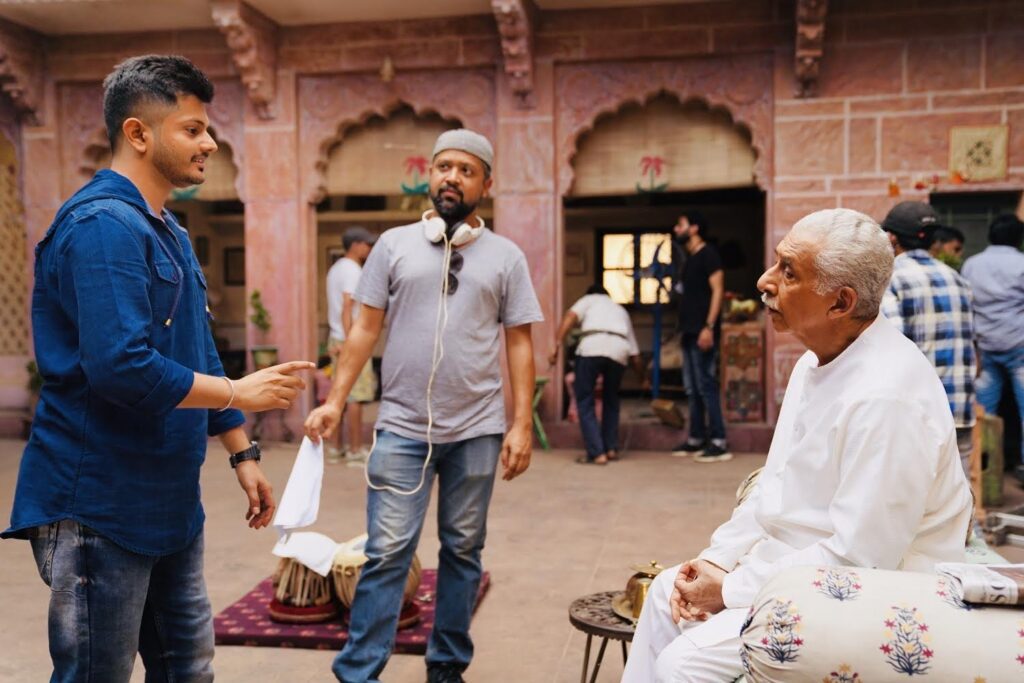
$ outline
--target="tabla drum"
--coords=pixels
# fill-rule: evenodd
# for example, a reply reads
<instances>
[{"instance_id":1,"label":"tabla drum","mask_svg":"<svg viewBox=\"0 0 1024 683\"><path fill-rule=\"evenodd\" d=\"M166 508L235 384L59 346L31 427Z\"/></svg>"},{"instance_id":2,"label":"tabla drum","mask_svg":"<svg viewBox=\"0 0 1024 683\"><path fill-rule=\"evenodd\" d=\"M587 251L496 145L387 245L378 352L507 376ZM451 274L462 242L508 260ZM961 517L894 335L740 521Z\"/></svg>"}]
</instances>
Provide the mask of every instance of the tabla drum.
<instances>
[{"instance_id":1,"label":"tabla drum","mask_svg":"<svg viewBox=\"0 0 1024 683\"><path fill-rule=\"evenodd\" d=\"M367 557L363 554L368 536L364 534L340 545L335 556L331 573L336 597L343 607L347 609L351 608L362 566L366 563ZM398 626L403 629L419 620L419 610L413 600L420 585L422 571L418 556L414 554L403 592L403 605Z\"/></svg>"},{"instance_id":2,"label":"tabla drum","mask_svg":"<svg viewBox=\"0 0 1024 683\"><path fill-rule=\"evenodd\" d=\"M291 558L281 558L273 577L274 595L269 607L269 615L272 620L285 623L317 623L334 619L338 614L338 609L333 599L330 575L323 577Z\"/></svg>"}]
</instances>

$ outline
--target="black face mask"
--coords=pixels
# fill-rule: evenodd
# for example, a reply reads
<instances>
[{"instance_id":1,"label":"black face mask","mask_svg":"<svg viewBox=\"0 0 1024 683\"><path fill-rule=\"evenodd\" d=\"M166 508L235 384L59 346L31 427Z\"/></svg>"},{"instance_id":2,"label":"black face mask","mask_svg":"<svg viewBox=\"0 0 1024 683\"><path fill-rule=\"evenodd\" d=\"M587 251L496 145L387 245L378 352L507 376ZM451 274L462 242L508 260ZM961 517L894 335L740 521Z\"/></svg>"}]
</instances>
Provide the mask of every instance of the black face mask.
<instances>
[{"instance_id":1,"label":"black face mask","mask_svg":"<svg viewBox=\"0 0 1024 683\"><path fill-rule=\"evenodd\" d=\"M442 185L436 194L431 196L431 200L436 212L446 223L450 232L452 227L465 220L476 208L475 204L471 205L464 202L461 190L448 185ZM450 190L458 194L460 200L454 201L442 198L441 193L446 190Z\"/></svg>"}]
</instances>

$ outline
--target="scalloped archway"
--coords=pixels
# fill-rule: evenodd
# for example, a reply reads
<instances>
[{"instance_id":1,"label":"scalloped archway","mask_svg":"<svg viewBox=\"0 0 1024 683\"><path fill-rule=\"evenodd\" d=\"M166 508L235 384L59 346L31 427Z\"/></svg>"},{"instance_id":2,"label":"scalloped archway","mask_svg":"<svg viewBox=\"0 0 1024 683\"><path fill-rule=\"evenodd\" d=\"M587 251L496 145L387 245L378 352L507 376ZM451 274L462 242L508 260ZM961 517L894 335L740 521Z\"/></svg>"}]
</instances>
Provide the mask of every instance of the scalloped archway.
<instances>
[{"instance_id":1,"label":"scalloped archway","mask_svg":"<svg viewBox=\"0 0 1024 683\"><path fill-rule=\"evenodd\" d=\"M360 125L373 116L386 117L401 107L410 107L416 115L436 114L445 119L458 121L464 126L478 131L493 140L495 127L494 105L495 89L493 72L438 71L399 75L386 84L379 77L362 74L305 77L300 80L298 96L300 115L299 157L302 197L310 204L319 203L325 195L325 175L330 151L352 126Z\"/></svg>"},{"instance_id":2,"label":"scalloped archway","mask_svg":"<svg viewBox=\"0 0 1024 683\"><path fill-rule=\"evenodd\" d=\"M700 59L670 62L586 64L557 67L555 89L559 94L556 129L558 193L563 196L569 193L573 183L574 172L572 164L581 135L592 129L600 117L615 113L628 104L640 105L665 92L684 102L699 100L707 103L710 108L722 108L729 112L734 122L748 130L757 157L754 168L756 182L763 190L771 187L772 140L771 89L764 84L773 82L771 56L753 55L728 58Z\"/></svg>"},{"instance_id":3,"label":"scalloped archway","mask_svg":"<svg viewBox=\"0 0 1024 683\"><path fill-rule=\"evenodd\" d=\"M581 133L570 162L573 168L572 184L566 195L579 196L631 194L649 183L651 190L675 192L748 186L756 182L754 169L758 151L752 146L750 131L745 125L735 122L730 111L720 107L711 107L704 99L694 98L681 103L674 94L661 92L640 104L624 103L614 112L599 116L592 127Z\"/></svg>"}]
</instances>

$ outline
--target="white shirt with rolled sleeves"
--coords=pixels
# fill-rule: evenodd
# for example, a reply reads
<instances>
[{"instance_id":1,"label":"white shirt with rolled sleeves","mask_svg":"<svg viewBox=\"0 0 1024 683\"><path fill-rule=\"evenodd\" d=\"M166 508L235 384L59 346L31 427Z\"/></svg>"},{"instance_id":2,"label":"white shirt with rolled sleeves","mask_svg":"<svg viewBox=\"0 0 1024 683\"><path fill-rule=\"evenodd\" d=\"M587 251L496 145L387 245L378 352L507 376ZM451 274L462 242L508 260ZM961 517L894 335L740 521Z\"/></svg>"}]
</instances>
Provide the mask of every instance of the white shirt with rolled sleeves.
<instances>
[{"instance_id":1,"label":"white shirt with rolled sleeves","mask_svg":"<svg viewBox=\"0 0 1024 683\"><path fill-rule=\"evenodd\" d=\"M579 318L583 336L578 345L576 354L585 357L601 356L609 358L622 365L626 365L630 356L640 354L629 314L623 307L604 294L589 294L580 298L570 309Z\"/></svg>"},{"instance_id":2,"label":"white shirt with rolled sleeves","mask_svg":"<svg viewBox=\"0 0 1024 683\"><path fill-rule=\"evenodd\" d=\"M728 571L722 590L726 607L747 607L769 579L788 567L799 565L842 565L930 572L938 561L963 561L966 533L972 510L971 494L960 465L954 426L945 392L931 365L916 346L880 317L837 358L821 368L810 351L801 358L792 373L765 467L752 494L713 535L710 546L699 555Z\"/></svg>"}]
</instances>

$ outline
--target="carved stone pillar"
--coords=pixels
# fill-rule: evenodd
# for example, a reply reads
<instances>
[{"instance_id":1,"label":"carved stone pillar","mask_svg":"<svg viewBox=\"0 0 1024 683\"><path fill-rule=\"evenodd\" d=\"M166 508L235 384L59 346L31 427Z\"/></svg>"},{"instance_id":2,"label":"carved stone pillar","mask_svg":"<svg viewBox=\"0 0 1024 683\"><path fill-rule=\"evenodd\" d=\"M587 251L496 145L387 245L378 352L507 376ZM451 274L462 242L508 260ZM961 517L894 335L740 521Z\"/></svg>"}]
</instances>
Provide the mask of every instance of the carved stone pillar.
<instances>
[{"instance_id":1,"label":"carved stone pillar","mask_svg":"<svg viewBox=\"0 0 1024 683\"><path fill-rule=\"evenodd\" d=\"M539 376L548 375L546 358L561 314L561 232L559 224L560 203L555 190L555 171L553 66L551 62L538 62L535 71L534 108L527 110L520 108L518 98L506 74L499 79L495 178L494 219L496 232L516 242L526 255L535 289L546 320L533 326L535 360ZM552 377L541 405L542 415L549 420L558 419L561 393L561 377Z\"/></svg>"},{"instance_id":2,"label":"carved stone pillar","mask_svg":"<svg viewBox=\"0 0 1024 683\"><path fill-rule=\"evenodd\" d=\"M245 193L246 297L258 289L272 318L272 327L265 340L257 328L249 324L247 330L247 347L267 343L277 345L280 360L316 360L315 313L316 292L314 286L316 267L315 242L315 223L308 214L309 206L301 200L297 160L296 93L294 73L279 71L276 78L278 86L272 105L277 114L272 124L264 121L252 101L247 102L245 118L245 154L243 162ZM285 414L283 422L296 436L300 435L302 422L312 405L312 375L307 377L310 388ZM264 419L262 433L265 438L280 438L285 430L277 415L271 414Z\"/></svg>"}]
</instances>

